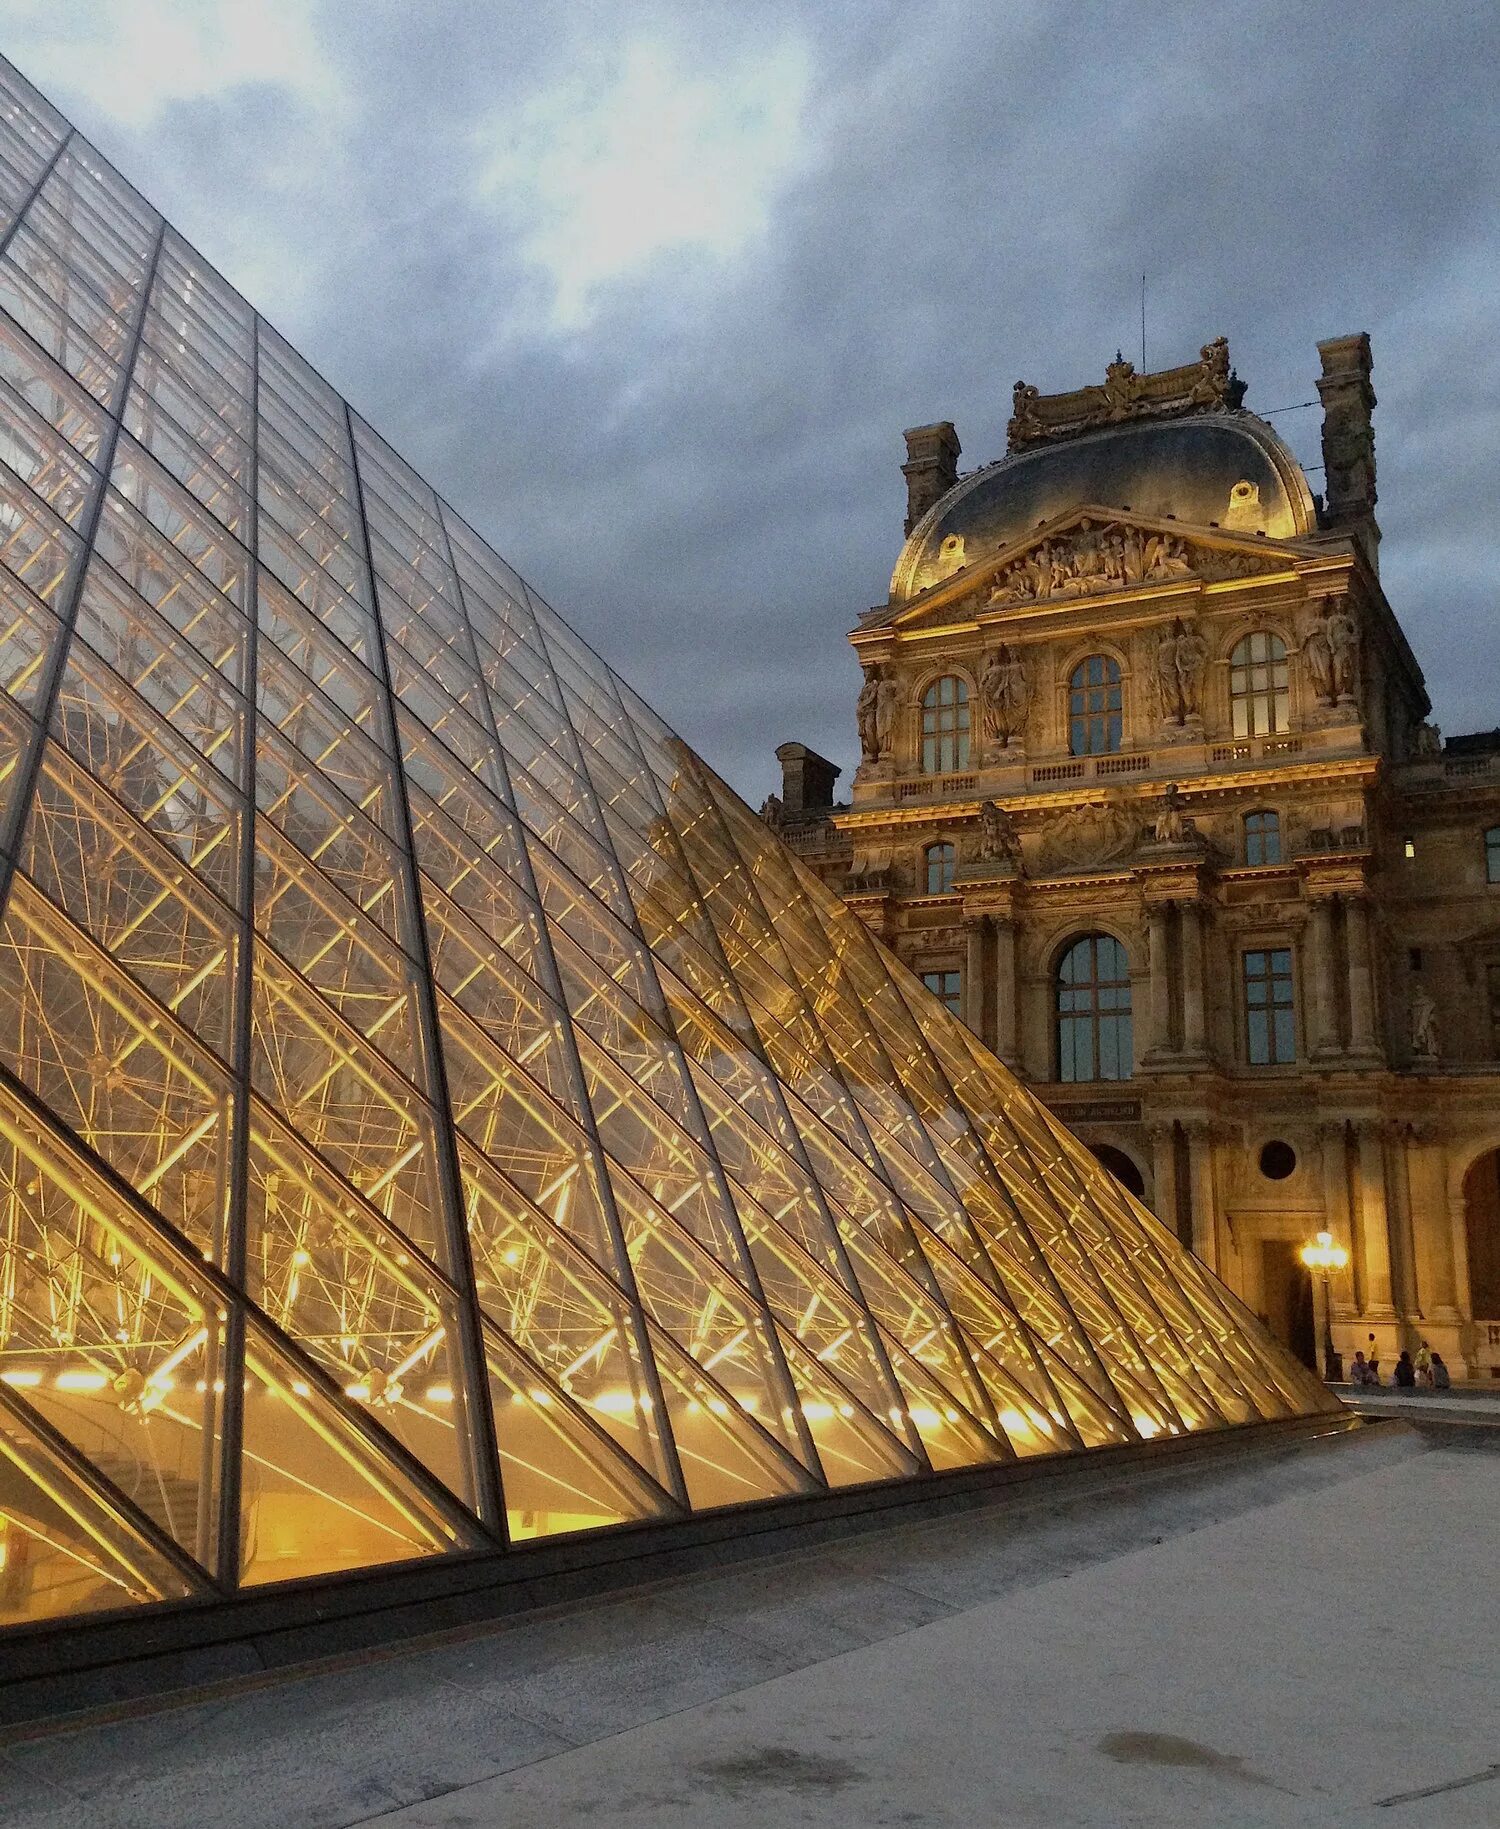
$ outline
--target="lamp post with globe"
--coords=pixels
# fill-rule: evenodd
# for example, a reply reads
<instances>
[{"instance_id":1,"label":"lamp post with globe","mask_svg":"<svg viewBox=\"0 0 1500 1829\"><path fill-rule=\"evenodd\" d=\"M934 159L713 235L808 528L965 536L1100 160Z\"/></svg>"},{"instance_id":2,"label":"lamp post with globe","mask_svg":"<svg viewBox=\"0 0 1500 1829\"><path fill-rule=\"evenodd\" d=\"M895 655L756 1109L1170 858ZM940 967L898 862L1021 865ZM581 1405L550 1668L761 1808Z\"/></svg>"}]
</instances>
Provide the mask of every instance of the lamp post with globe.
<instances>
[{"instance_id":1,"label":"lamp post with globe","mask_svg":"<svg viewBox=\"0 0 1500 1829\"><path fill-rule=\"evenodd\" d=\"M1334 1348L1331 1325L1331 1274L1348 1266L1349 1254L1345 1248L1335 1243L1330 1232L1321 1230L1314 1241L1303 1246L1300 1252L1301 1260L1311 1273L1321 1274L1323 1297L1323 1377L1328 1382L1341 1382L1343 1370L1341 1358Z\"/></svg>"}]
</instances>

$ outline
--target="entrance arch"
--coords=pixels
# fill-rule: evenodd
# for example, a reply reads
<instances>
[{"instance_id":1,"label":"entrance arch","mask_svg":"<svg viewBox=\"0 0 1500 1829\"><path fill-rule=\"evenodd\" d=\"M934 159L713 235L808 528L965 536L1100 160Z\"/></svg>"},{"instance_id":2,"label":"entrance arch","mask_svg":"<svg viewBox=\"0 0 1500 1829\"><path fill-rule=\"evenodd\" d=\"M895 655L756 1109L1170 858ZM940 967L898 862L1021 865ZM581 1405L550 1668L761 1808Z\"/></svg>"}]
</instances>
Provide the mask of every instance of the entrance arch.
<instances>
[{"instance_id":1,"label":"entrance arch","mask_svg":"<svg viewBox=\"0 0 1500 1829\"><path fill-rule=\"evenodd\" d=\"M1488 1150L1471 1164L1462 1183L1469 1273L1470 1312L1475 1319L1500 1320L1500 1148Z\"/></svg>"},{"instance_id":2,"label":"entrance arch","mask_svg":"<svg viewBox=\"0 0 1500 1829\"><path fill-rule=\"evenodd\" d=\"M1108 1143L1089 1146L1097 1160L1126 1187L1129 1192L1138 1199L1145 1199L1145 1187L1142 1172L1134 1161L1124 1150Z\"/></svg>"}]
</instances>

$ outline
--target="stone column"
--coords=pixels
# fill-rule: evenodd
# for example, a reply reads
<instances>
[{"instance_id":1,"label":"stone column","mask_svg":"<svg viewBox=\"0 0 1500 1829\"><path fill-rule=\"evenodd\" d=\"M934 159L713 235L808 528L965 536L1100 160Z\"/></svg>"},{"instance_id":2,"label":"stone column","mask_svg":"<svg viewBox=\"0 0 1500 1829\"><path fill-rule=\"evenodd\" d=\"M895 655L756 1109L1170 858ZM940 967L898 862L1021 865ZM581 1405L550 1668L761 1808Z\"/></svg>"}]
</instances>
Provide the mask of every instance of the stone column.
<instances>
[{"instance_id":1,"label":"stone column","mask_svg":"<svg viewBox=\"0 0 1500 1829\"><path fill-rule=\"evenodd\" d=\"M1446 1151L1442 1138L1430 1122L1411 1126L1405 1142L1408 1200L1416 1269L1418 1303L1423 1317L1432 1322L1456 1322L1460 1319L1458 1263L1453 1215L1449 1212Z\"/></svg>"},{"instance_id":2,"label":"stone column","mask_svg":"<svg viewBox=\"0 0 1500 1829\"><path fill-rule=\"evenodd\" d=\"M1350 1251L1350 1267L1334 1280L1333 1307L1335 1321L1362 1312L1365 1306L1363 1265L1355 1247L1350 1201L1346 1129L1343 1120L1322 1124L1320 1130L1325 1227ZM1352 1347L1346 1349L1336 1336L1336 1343L1344 1352L1346 1361L1352 1357ZM1362 1338L1354 1344L1364 1346Z\"/></svg>"},{"instance_id":3,"label":"stone column","mask_svg":"<svg viewBox=\"0 0 1500 1829\"><path fill-rule=\"evenodd\" d=\"M1193 1251L1209 1268L1217 1273L1219 1264L1212 1128L1207 1122L1190 1122L1185 1126L1188 1136Z\"/></svg>"},{"instance_id":4,"label":"stone column","mask_svg":"<svg viewBox=\"0 0 1500 1829\"><path fill-rule=\"evenodd\" d=\"M1389 1231L1383 1141L1378 1120L1360 1120L1356 1125L1358 1157L1357 1193L1360 1253L1364 1268L1364 1313L1387 1319L1394 1317Z\"/></svg>"},{"instance_id":5,"label":"stone column","mask_svg":"<svg viewBox=\"0 0 1500 1829\"><path fill-rule=\"evenodd\" d=\"M1148 907L1149 1031L1147 1058L1165 1055L1171 1052L1171 997L1168 922L1168 906L1162 902Z\"/></svg>"},{"instance_id":6,"label":"stone column","mask_svg":"<svg viewBox=\"0 0 1500 1829\"><path fill-rule=\"evenodd\" d=\"M1333 947L1333 907L1331 898L1325 895L1312 900L1310 915L1310 951L1312 1053L1315 1058L1335 1054L1340 1050L1335 995Z\"/></svg>"},{"instance_id":7,"label":"stone column","mask_svg":"<svg viewBox=\"0 0 1500 1829\"><path fill-rule=\"evenodd\" d=\"M964 1020L975 1034L984 1039L985 1023L984 972L985 960L985 916L971 917L965 927L966 952L962 990Z\"/></svg>"},{"instance_id":8,"label":"stone column","mask_svg":"<svg viewBox=\"0 0 1500 1829\"><path fill-rule=\"evenodd\" d=\"M1017 936L1014 919L1007 915L998 914L993 917L994 941L993 955L995 972L993 1008L994 1014L994 1046L999 1058L1009 1067L1019 1069L1017 958Z\"/></svg>"},{"instance_id":9,"label":"stone column","mask_svg":"<svg viewBox=\"0 0 1500 1829\"><path fill-rule=\"evenodd\" d=\"M1374 980L1371 953L1368 898L1361 896L1345 898L1346 939L1348 959L1350 1024L1349 1045L1350 1053L1356 1056L1371 1056L1379 1053L1376 1034Z\"/></svg>"},{"instance_id":10,"label":"stone column","mask_svg":"<svg viewBox=\"0 0 1500 1829\"><path fill-rule=\"evenodd\" d=\"M1195 900L1179 904L1181 963L1183 991L1183 1052L1194 1059L1205 1059L1207 1054L1204 983L1203 913L1202 904Z\"/></svg>"},{"instance_id":11,"label":"stone column","mask_svg":"<svg viewBox=\"0 0 1500 1829\"><path fill-rule=\"evenodd\" d=\"M1153 1154L1153 1194L1152 1209L1160 1221L1176 1236L1178 1228L1178 1217L1175 1128L1172 1122L1159 1122L1150 1125L1148 1132Z\"/></svg>"}]
</instances>

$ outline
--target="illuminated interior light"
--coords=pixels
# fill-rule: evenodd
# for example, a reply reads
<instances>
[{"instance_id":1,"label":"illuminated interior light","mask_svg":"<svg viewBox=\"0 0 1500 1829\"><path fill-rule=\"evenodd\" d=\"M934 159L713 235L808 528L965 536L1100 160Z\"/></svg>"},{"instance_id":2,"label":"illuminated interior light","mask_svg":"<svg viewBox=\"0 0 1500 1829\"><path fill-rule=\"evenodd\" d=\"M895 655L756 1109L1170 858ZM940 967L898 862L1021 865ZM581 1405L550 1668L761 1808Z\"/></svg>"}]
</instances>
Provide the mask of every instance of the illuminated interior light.
<instances>
[{"instance_id":1,"label":"illuminated interior light","mask_svg":"<svg viewBox=\"0 0 1500 1829\"><path fill-rule=\"evenodd\" d=\"M443 1383L430 1385L425 1392L427 1401L438 1404L451 1404L454 1400L454 1393L451 1386Z\"/></svg>"},{"instance_id":2,"label":"illuminated interior light","mask_svg":"<svg viewBox=\"0 0 1500 1829\"><path fill-rule=\"evenodd\" d=\"M44 1376L39 1370L18 1368L0 1372L0 1382L16 1388L31 1388L41 1385Z\"/></svg>"},{"instance_id":3,"label":"illuminated interior light","mask_svg":"<svg viewBox=\"0 0 1500 1829\"><path fill-rule=\"evenodd\" d=\"M360 1401L368 1401L371 1395L369 1385L364 1382L357 1382L344 1386L345 1394L350 1397Z\"/></svg>"},{"instance_id":4,"label":"illuminated interior light","mask_svg":"<svg viewBox=\"0 0 1500 1829\"><path fill-rule=\"evenodd\" d=\"M1143 1439L1150 1440L1162 1432L1162 1425L1153 1418L1147 1415L1132 1413L1132 1420L1138 1433Z\"/></svg>"},{"instance_id":5,"label":"illuminated interior light","mask_svg":"<svg viewBox=\"0 0 1500 1829\"><path fill-rule=\"evenodd\" d=\"M928 1405L912 1405L910 1411L910 1416L919 1427L936 1428L942 1424L944 1418L936 1408Z\"/></svg>"},{"instance_id":6,"label":"illuminated interior light","mask_svg":"<svg viewBox=\"0 0 1500 1829\"><path fill-rule=\"evenodd\" d=\"M108 1379L105 1373L89 1370L67 1370L57 1374L54 1380L55 1387L60 1390L80 1392L96 1392L105 1388L108 1383Z\"/></svg>"},{"instance_id":7,"label":"illuminated interior light","mask_svg":"<svg viewBox=\"0 0 1500 1829\"><path fill-rule=\"evenodd\" d=\"M307 1397L311 1395L311 1387L307 1381L296 1379L291 1382L290 1388L295 1395L302 1397Z\"/></svg>"}]
</instances>

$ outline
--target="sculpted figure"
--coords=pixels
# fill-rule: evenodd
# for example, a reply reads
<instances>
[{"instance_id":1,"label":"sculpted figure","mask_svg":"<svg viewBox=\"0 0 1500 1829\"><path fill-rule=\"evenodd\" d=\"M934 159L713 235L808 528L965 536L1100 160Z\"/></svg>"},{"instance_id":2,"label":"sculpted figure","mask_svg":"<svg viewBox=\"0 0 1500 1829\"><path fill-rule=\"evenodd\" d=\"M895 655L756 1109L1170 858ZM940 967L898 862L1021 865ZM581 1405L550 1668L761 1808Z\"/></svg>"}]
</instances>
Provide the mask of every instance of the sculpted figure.
<instances>
[{"instance_id":1,"label":"sculpted figure","mask_svg":"<svg viewBox=\"0 0 1500 1829\"><path fill-rule=\"evenodd\" d=\"M1413 986L1410 1008L1410 1038L1413 1055L1422 1059L1436 1059L1438 1055L1437 1011L1434 1001L1422 985L1418 983Z\"/></svg>"},{"instance_id":2,"label":"sculpted figure","mask_svg":"<svg viewBox=\"0 0 1500 1829\"><path fill-rule=\"evenodd\" d=\"M1115 361L1107 365L1103 391L1109 419L1118 420L1128 416L1135 403L1137 392L1137 380L1133 364L1124 359L1122 351L1118 351Z\"/></svg>"},{"instance_id":3,"label":"sculpted figure","mask_svg":"<svg viewBox=\"0 0 1500 1829\"><path fill-rule=\"evenodd\" d=\"M879 669L872 669L866 675L858 697L856 712L863 761L874 762L879 754L878 725Z\"/></svg>"},{"instance_id":4,"label":"sculpted figure","mask_svg":"<svg viewBox=\"0 0 1500 1829\"><path fill-rule=\"evenodd\" d=\"M1441 728L1430 722L1425 722L1418 725L1414 730L1411 741L1411 752L1414 758L1433 759L1441 756L1442 748Z\"/></svg>"},{"instance_id":5,"label":"sculpted figure","mask_svg":"<svg viewBox=\"0 0 1500 1829\"><path fill-rule=\"evenodd\" d=\"M1007 429L1009 446L1013 449L1043 433L1044 429L1036 412L1036 404L1040 397L1037 387L1018 380L1013 387L1013 413Z\"/></svg>"},{"instance_id":6,"label":"sculpted figure","mask_svg":"<svg viewBox=\"0 0 1500 1829\"><path fill-rule=\"evenodd\" d=\"M1178 635L1176 649L1176 665L1181 713L1184 722L1200 719L1203 672L1208 652L1208 643L1196 625L1186 628Z\"/></svg>"},{"instance_id":7,"label":"sculpted figure","mask_svg":"<svg viewBox=\"0 0 1500 1829\"><path fill-rule=\"evenodd\" d=\"M780 797L773 793L766 798L759 811L759 816L773 832L779 832L783 829L785 821L784 804Z\"/></svg>"},{"instance_id":8,"label":"sculpted figure","mask_svg":"<svg viewBox=\"0 0 1500 1829\"><path fill-rule=\"evenodd\" d=\"M1340 701L1353 700L1357 669L1359 634L1357 623L1346 608L1332 607L1326 619L1326 633L1331 655L1332 688L1334 697Z\"/></svg>"},{"instance_id":9,"label":"sculpted figure","mask_svg":"<svg viewBox=\"0 0 1500 1829\"><path fill-rule=\"evenodd\" d=\"M979 682L984 731L989 741L1004 749L1024 726L1028 696L1024 663L1006 643L988 654Z\"/></svg>"},{"instance_id":10,"label":"sculpted figure","mask_svg":"<svg viewBox=\"0 0 1500 1829\"><path fill-rule=\"evenodd\" d=\"M895 681L888 676L881 676L877 691L875 718L877 754L881 757L889 756L893 748L899 704L899 691Z\"/></svg>"},{"instance_id":11,"label":"sculpted figure","mask_svg":"<svg viewBox=\"0 0 1500 1829\"><path fill-rule=\"evenodd\" d=\"M992 800L985 800L980 807L980 856L987 859L1019 861L1021 854L1019 840L1012 817Z\"/></svg>"},{"instance_id":12,"label":"sculpted figure","mask_svg":"<svg viewBox=\"0 0 1500 1829\"><path fill-rule=\"evenodd\" d=\"M1226 399L1230 376L1228 340L1221 336L1202 346L1200 353L1200 373L1189 396L1195 405L1220 404Z\"/></svg>"},{"instance_id":13,"label":"sculpted figure","mask_svg":"<svg viewBox=\"0 0 1500 1829\"><path fill-rule=\"evenodd\" d=\"M1319 702L1324 705L1331 705L1335 699L1333 651L1326 617L1320 616L1313 624L1302 644L1303 658Z\"/></svg>"},{"instance_id":14,"label":"sculpted figure","mask_svg":"<svg viewBox=\"0 0 1500 1829\"><path fill-rule=\"evenodd\" d=\"M1186 800L1176 783L1167 786L1164 792L1162 808L1155 819L1154 836L1156 842L1166 844L1181 844L1196 836L1196 824L1186 812Z\"/></svg>"},{"instance_id":15,"label":"sculpted figure","mask_svg":"<svg viewBox=\"0 0 1500 1829\"><path fill-rule=\"evenodd\" d=\"M1167 722L1182 722L1182 711L1177 656L1181 627L1180 620L1161 631L1158 635L1155 656L1154 675L1162 719Z\"/></svg>"}]
</instances>

